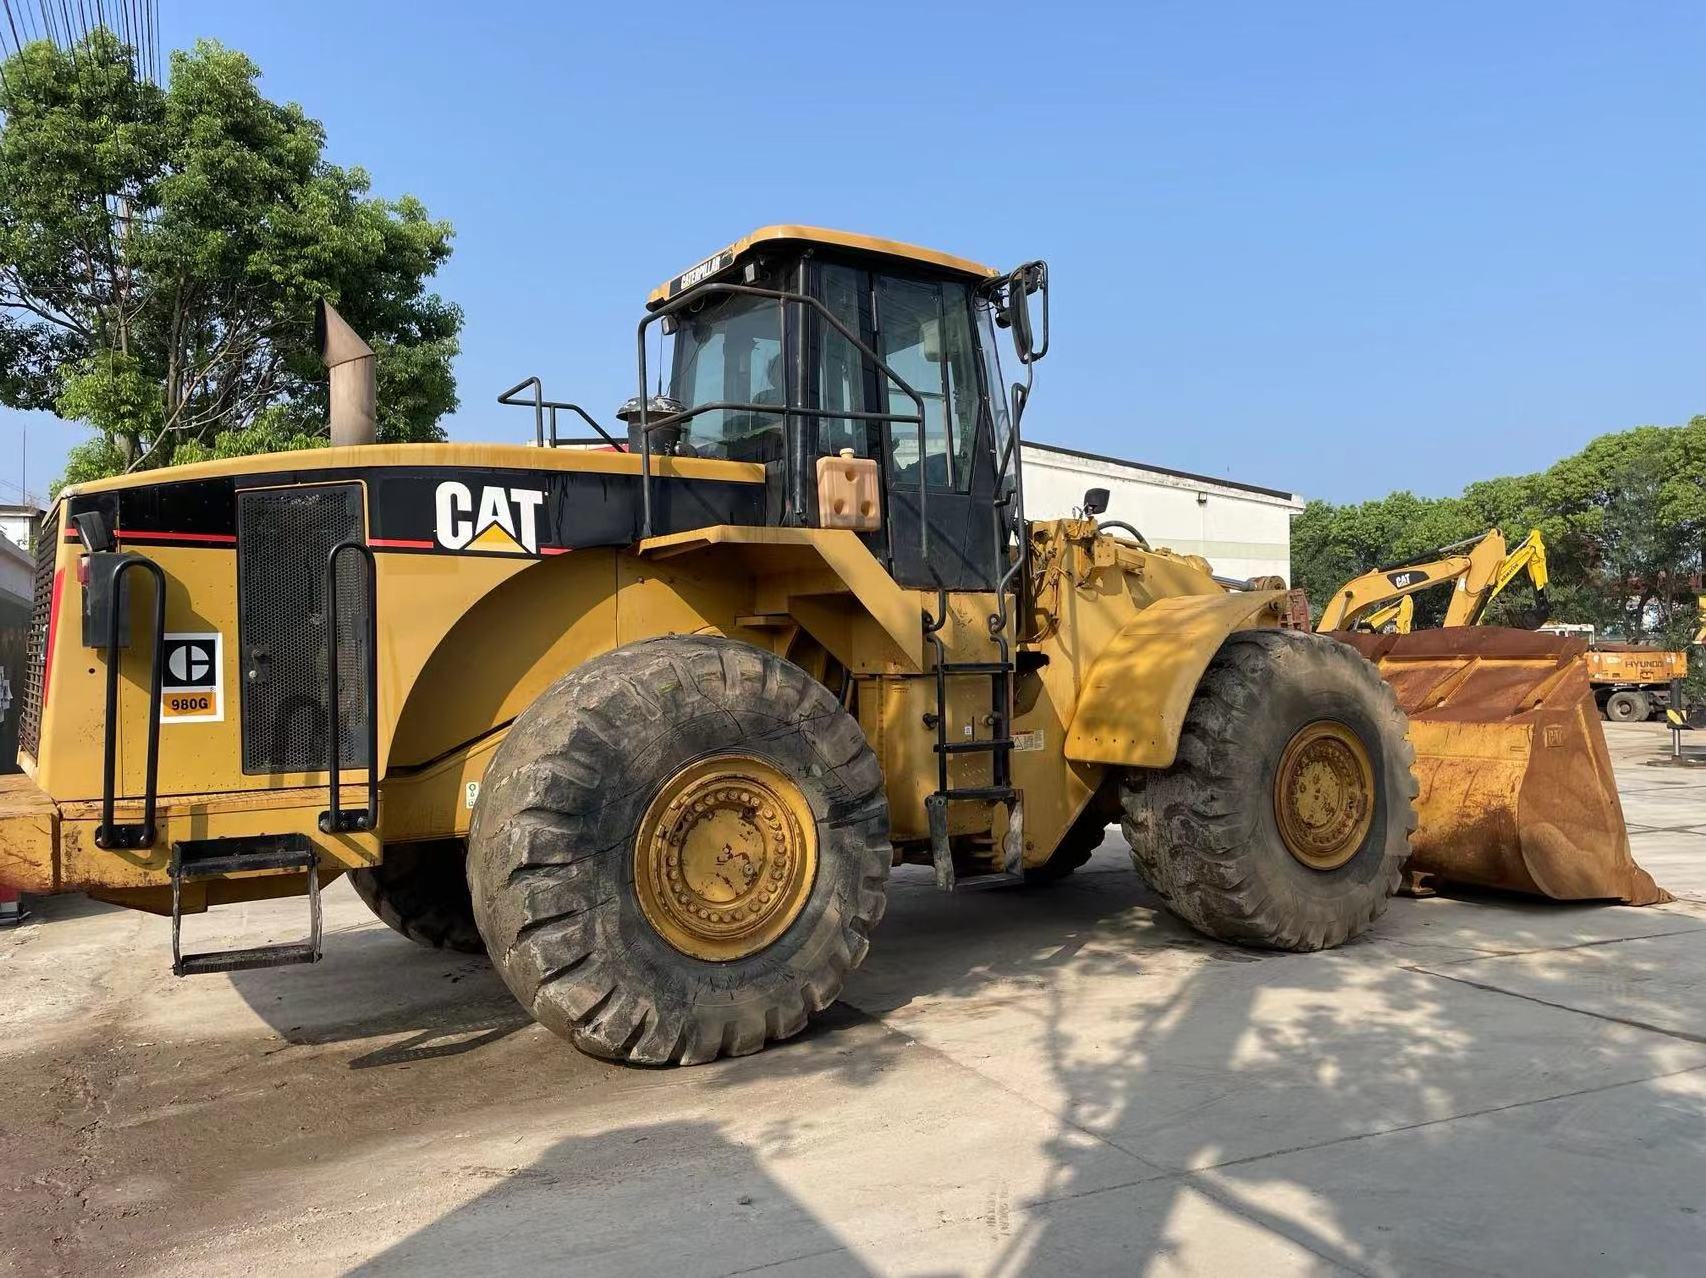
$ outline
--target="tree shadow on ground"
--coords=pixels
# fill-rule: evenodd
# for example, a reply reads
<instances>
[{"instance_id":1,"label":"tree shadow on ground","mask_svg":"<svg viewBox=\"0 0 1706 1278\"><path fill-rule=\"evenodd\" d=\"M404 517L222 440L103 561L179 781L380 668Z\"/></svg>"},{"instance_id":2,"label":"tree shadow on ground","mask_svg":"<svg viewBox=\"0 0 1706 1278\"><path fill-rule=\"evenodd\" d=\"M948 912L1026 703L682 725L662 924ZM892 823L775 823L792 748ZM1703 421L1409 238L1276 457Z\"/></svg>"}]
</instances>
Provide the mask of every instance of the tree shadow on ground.
<instances>
[{"instance_id":1,"label":"tree shadow on ground","mask_svg":"<svg viewBox=\"0 0 1706 1278\"><path fill-rule=\"evenodd\" d=\"M722 1273L758 1260L804 1270L967 1273L1144 1272L1691 1272L1706 1248L1698 1186L1706 1155L1706 1016L1686 984L1706 966L1706 916L1690 905L1638 911L1496 899L1399 902L1368 936L1329 954L1267 955L1209 941L1173 920L1131 872L1116 831L1086 869L1052 890L938 894L922 871L899 869L869 959L806 1034L755 1057L662 1074L593 1063L533 1027L484 960L424 951L375 924L333 929L313 993L290 969L234 974L232 985L292 1052L287 1087L253 1096L255 1047L167 1048L171 1073L148 1072L149 1057L125 1056L148 1100L221 1117L196 1144L212 1175L246 1166L253 1145L273 1168L309 1167L324 1130L293 1121L304 1094L336 1089L344 1159L391 1141L510 1129L518 1105L534 1117L543 1147L513 1167L456 1169L490 1185L374 1258L374 1267L521 1269L574 1258L573 1272ZM745 1230L758 1242L745 1252L701 1234ZM109 1136L117 1155L149 1165L130 1135ZM725 1200L723 1178L772 1211Z\"/></svg>"},{"instance_id":2,"label":"tree shadow on ground","mask_svg":"<svg viewBox=\"0 0 1706 1278\"><path fill-rule=\"evenodd\" d=\"M687 1120L623 1126L588 1137L557 1142L523 1168L485 1169L497 1183L469 1202L348 1271L355 1278L424 1273L731 1274L776 1267L845 1275L871 1274L836 1233L763 1169L753 1151L728 1139L715 1122ZM602 1187L596 1202L584 1192L589 1183Z\"/></svg>"},{"instance_id":3,"label":"tree shadow on ground","mask_svg":"<svg viewBox=\"0 0 1706 1278\"><path fill-rule=\"evenodd\" d=\"M1317 955L1260 954L1224 946L1183 929L1131 875L1107 873L1125 854L1116 833L1087 873L1051 892L944 898L901 875L871 958L845 995L890 1029L945 1054L1017 1116L1041 1111L1053 1126L1018 1230L980 1269L987 1272L1143 1272L1161 1259L1218 1272L1252 1272L1268 1265L1363 1272L1573 1272L1644 1272L1691 1272L1706 1243L1696 1185L1706 1157L1706 1024L1676 1024L1675 999L1641 994L1684 950L1706 961L1706 922L1690 915L1480 897L1472 901L1400 902L1369 938ZM874 1080L874 1061L784 1051L771 1064L860 1087Z\"/></svg>"},{"instance_id":4,"label":"tree shadow on ground","mask_svg":"<svg viewBox=\"0 0 1706 1278\"><path fill-rule=\"evenodd\" d=\"M1684 1020L1701 1014L1654 989L1636 1025L1616 1018L1686 952L1706 962L1706 920L1688 913L1556 906L1502 899L1397 903L1371 936L1328 954L1259 954L1209 941L1176 923L1129 871L1116 834L1081 875L1051 890L939 895L923 876L900 870L870 958L836 1005L796 1041L680 1076L676 1107L697 1088L700 1118L632 1124L561 1142L378 1256L359 1273L448 1268L488 1254L506 1272L573 1256L575 1273L731 1273L766 1265L790 1272L1025 1273L1685 1273L1706 1250L1697 1184L1706 1160L1706 1048Z\"/></svg>"}]
</instances>

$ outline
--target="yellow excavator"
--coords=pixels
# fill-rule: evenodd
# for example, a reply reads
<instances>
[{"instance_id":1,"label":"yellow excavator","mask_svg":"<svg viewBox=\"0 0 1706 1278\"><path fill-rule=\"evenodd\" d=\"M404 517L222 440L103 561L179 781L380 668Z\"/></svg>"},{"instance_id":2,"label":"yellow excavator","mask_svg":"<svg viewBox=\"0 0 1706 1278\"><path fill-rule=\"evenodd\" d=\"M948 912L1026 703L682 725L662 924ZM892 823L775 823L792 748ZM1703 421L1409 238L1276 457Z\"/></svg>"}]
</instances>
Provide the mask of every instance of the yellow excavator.
<instances>
[{"instance_id":1,"label":"yellow excavator","mask_svg":"<svg viewBox=\"0 0 1706 1278\"><path fill-rule=\"evenodd\" d=\"M1632 859L1598 711L1587 643L1579 637L1483 625L1489 603L1523 574L1534 587L1540 623L1549 611L1546 548L1538 529L1510 549L1497 528L1478 537L1441 547L1429 559L1377 568L1348 582L1327 602L1316 628L1354 646L1377 665L1408 717L1420 791L1418 810L1428 814L1413 839L1407 882L1415 888L1442 881L1492 886L1561 899L1605 899L1645 905L1670 899ZM1415 595L1447 584L1453 588L1442 626L1412 633Z\"/></svg>"},{"instance_id":2,"label":"yellow excavator","mask_svg":"<svg viewBox=\"0 0 1706 1278\"><path fill-rule=\"evenodd\" d=\"M1494 528L1478 537L1439 548L1429 560L1379 567L1346 583L1326 605L1315 629L1319 632L1358 630L1380 633L1390 627L1393 633L1409 634L1413 623L1415 594L1454 582L1443 626L1452 627L1481 624L1488 605L1520 576L1527 575L1533 585L1540 624L1549 612L1546 548L1538 528L1509 550L1502 534Z\"/></svg>"}]
</instances>

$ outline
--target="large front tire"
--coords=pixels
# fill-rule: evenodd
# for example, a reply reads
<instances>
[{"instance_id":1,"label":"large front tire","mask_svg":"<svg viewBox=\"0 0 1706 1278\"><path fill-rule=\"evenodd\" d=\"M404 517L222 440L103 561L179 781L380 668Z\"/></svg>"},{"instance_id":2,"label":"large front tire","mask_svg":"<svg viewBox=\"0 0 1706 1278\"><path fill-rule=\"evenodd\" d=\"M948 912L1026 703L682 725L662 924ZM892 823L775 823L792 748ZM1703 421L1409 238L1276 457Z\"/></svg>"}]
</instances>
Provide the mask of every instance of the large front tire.
<instances>
[{"instance_id":1,"label":"large front tire","mask_svg":"<svg viewBox=\"0 0 1706 1278\"><path fill-rule=\"evenodd\" d=\"M1407 721L1375 667L1348 646L1323 636L1292 631L1252 630L1232 634L1209 664L1187 711L1175 763L1165 770L1131 770L1122 781L1123 829L1139 872L1182 920L1213 937L1245 944L1298 951L1334 946L1364 931L1386 909L1408 855L1417 789Z\"/></svg>"},{"instance_id":2,"label":"large front tire","mask_svg":"<svg viewBox=\"0 0 1706 1278\"><path fill-rule=\"evenodd\" d=\"M585 663L552 686L516 721L487 771L473 820L468 871L479 928L506 984L536 1019L592 1055L640 1063L693 1063L756 1051L768 1041L792 1036L835 999L883 911L892 852L882 774L859 726L830 692L793 664L749 645L717 637L675 636L636 643Z\"/></svg>"}]
</instances>

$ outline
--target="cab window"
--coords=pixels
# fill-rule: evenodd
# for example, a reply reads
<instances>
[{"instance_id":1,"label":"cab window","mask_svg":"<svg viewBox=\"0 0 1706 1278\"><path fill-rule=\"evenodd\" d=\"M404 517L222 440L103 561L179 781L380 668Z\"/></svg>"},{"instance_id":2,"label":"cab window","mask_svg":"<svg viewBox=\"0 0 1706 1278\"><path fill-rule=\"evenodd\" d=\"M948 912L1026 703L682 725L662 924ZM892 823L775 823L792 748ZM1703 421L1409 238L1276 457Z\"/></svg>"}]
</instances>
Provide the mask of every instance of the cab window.
<instances>
[{"instance_id":1,"label":"cab window","mask_svg":"<svg viewBox=\"0 0 1706 1278\"><path fill-rule=\"evenodd\" d=\"M703 306L681 313L675 329L670 394L689 408L721 402L784 406L786 394L781 311L774 299L712 295ZM687 419L683 442L695 455L733 460L768 461L783 456L783 414L752 410L715 409Z\"/></svg>"},{"instance_id":2,"label":"cab window","mask_svg":"<svg viewBox=\"0 0 1706 1278\"><path fill-rule=\"evenodd\" d=\"M979 393L968 290L962 283L924 282L880 275L876 280L877 351L893 371L906 380L924 401L925 425L922 462L929 485L963 490L968 487L979 412ZM894 450L891 461L897 481L915 480L920 459L917 427L897 422L892 427ZM883 378L887 412L912 415L917 409L912 400L888 378Z\"/></svg>"},{"instance_id":3,"label":"cab window","mask_svg":"<svg viewBox=\"0 0 1706 1278\"><path fill-rule=\"evenodd\" d=\"M930 485L967 490L977 438L981 391L975 361L970 293L962 283L920 281L826 263L818 269L818 294L827 309L853 332L861 333L892 370L907 381L924 401L925 424L922 463ZM813 374L819 403L825 408L914 415L917 405L889 379L871 369L858 350L829 325L817 324ZM828 455L850 447L859 455L875 456L880 433L877 423L825 417L818 428L819 453ZM895 483L916 483L920 461L918 429L915 423L890 422L892 449L889 464ZM860 305L868 295L870 307Z\"/></svg>"}]
</instances>

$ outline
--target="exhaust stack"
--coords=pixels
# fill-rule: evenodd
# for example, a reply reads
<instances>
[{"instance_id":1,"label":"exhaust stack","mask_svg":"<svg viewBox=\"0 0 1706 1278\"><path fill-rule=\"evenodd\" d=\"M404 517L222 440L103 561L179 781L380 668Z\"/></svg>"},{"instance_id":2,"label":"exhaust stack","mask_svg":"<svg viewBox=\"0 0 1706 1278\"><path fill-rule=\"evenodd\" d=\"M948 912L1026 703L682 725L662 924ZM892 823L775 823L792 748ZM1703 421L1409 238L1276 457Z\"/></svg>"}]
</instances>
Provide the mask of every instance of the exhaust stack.
<instances>
[{"instance_id":1,"label":"exhaust stack","mask_svg":"<svg viewBox=\"0 0 1706 1278\"><path fill-rule=\"evenodd\" d=\"M332 446L370 444L376 441L376 396L374 352L329 303L322 299L316 304L315 331L322 359L329 371L329 420Z\"/></svg>"}]
</instances>

